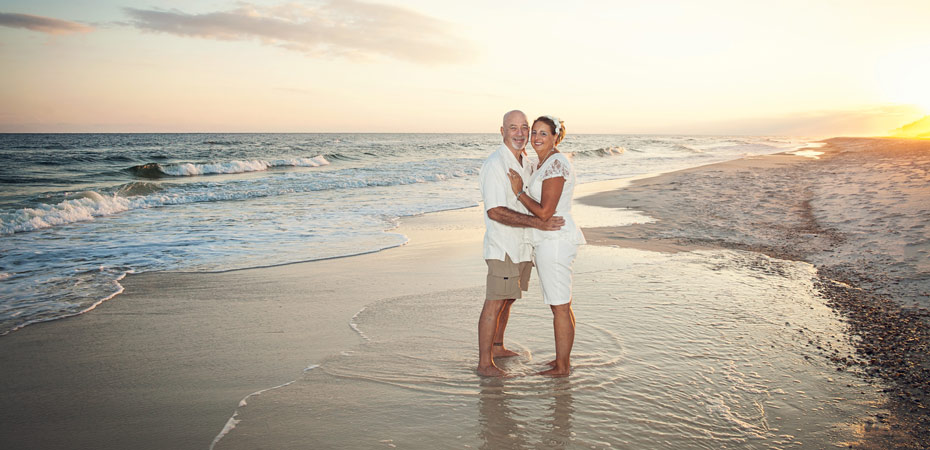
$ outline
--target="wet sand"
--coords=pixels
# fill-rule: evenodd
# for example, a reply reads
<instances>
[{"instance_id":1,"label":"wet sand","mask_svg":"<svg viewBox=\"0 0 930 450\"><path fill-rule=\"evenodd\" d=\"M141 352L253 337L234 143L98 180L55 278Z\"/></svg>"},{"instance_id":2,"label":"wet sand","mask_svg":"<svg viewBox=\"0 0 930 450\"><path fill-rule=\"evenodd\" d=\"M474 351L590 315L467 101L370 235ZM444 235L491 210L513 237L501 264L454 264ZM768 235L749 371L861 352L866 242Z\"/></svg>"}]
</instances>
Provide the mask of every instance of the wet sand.
<instances>
[{"instance_id":1,"label":"wet sand","mask_svg":"<svg viewBox=\"0 0 930 450\"><path fill-rule=\"evenodd\" d=\"M817 160L785 154L749 158L676 172L635 182L627 188L578 199L582 203L638 210L658 220L621 228L586 229L589 242L671 251L717 248L743 249L783 259L812 262L818 269L818 289L846 322L856 350L850 354L824 347L825 354L837 364L837 371L855 370L888 394L888 405L894 416L874 418L873 434L883 435L888 446L907 448L930 448L930 315L927 310L930 299L930 140L839 138L827 140Z\"/></svg>"},{"instance_id":2,"label":"wet sand","mask_svg":"<svg viewBox=\"0 0 930 450\"><path fill-rule=\"evenodd\" d=\"M32 449L207 449L235 410L240 400L252 393L297 379L304 369L337 352L358 344L362 339L349 327L350 318L366 305L388 296L408 295L469 286L483 278L484 262L479 258L483 223L476 219L470 228L457 219L442 225L429 215L407 220L402 231L412 239L407 246L355 257L223 273L152 273L129 276L123 280L125 292L84 315L30 326L0 338L0 436L3 448ZM443 213L450 217L478 215L475 208Z\"/></svg>"},{"instance_id":3,"label":"wet sand","mask_svg":"<svg viewBox=\"0 0 930 450\"><path fill-rule=\"evenodd\" d=\"M217 443L215 449L386 448L638 448L675 449L708 448L819 448L871 444L861 427L865 420L887 412L879 406L881 395L852 373L837 371L808 341L844 349L842 324L813 289L814 271L810 264L773 259L756 253L724 250L670 254L587 245L581 248L575 270L575 311L578 327L572 358L573 374L565 380L534 376L554 355L550 315L534 282L528 294L514 305L506 340L521 356L499 361L513 378L484 380L475 375L474 317L480 312L482 287L438 291L428 295L394 297L369 305L352 319L365 341L328 359L290 384L251 397L237 409L233 429Z\"/></svg>"}]
</instances>

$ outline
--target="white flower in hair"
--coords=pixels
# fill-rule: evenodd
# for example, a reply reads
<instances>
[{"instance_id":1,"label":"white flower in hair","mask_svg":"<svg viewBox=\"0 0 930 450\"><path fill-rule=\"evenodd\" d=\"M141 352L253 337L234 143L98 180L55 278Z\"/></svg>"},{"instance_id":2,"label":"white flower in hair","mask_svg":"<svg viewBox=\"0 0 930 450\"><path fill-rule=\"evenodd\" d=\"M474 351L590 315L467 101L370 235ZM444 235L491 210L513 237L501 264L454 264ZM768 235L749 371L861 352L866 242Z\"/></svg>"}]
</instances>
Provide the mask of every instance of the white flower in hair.
<instances>
[{"instance_id":1,"label":"white flower in hair","mask_svg":"<svg viewBox=\"0 0 930 450\"><path fill-rule=\"evenodd\" d=\"M560 119L554 116L548 115L544 116L553 122L555 127L554 133L557 137L560 133L561 129L561 123Z\"/></svg>"}]
</instances>

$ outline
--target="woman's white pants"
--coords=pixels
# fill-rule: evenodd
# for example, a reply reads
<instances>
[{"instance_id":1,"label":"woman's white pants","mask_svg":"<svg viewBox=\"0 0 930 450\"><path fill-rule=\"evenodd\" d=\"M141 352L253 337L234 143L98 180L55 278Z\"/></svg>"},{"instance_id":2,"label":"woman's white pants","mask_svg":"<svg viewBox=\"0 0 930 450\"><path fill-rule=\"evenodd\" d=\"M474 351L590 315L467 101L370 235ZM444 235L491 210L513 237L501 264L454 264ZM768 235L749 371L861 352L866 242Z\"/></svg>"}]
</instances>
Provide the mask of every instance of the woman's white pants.
<instances>
[{"instance_id":1,"label":"woman's white pants","mask_svg":"<svg viewBox=\"0 0 930 450\"><path fill-rule=\"evenodd\" d=\"M534 260L541 286L545 303L549 305L559 305L569 303L572 298L572 292L573 262L577 254L578 245L557 239L550 239L539 242L534 248Z\"/></svg>"}]
</instances>

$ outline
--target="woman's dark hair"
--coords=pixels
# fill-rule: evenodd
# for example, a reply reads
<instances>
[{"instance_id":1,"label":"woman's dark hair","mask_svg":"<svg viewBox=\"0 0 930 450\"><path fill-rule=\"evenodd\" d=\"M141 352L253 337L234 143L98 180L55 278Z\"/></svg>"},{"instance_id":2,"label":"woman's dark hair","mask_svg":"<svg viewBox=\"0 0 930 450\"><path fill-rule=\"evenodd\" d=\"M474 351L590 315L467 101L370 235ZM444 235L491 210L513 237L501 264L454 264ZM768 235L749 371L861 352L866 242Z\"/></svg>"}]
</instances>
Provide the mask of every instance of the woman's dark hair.
<instances>
[{"instance_id":1,"label":"woman's dark hair","mask_svg":"<svg viewBox=\"0 0 930 450\"><path fill-rule=\"evenodd\" d=\"M555 134L556 125L554 121L548 116L541 116L534 120L533 126L538 122L542 122L549 126L551 133ZM559 120L560 129L559 133L556 137L555 145L557 145L564 139L566 132L564 121Z\"/></svg>"}]
</instances>

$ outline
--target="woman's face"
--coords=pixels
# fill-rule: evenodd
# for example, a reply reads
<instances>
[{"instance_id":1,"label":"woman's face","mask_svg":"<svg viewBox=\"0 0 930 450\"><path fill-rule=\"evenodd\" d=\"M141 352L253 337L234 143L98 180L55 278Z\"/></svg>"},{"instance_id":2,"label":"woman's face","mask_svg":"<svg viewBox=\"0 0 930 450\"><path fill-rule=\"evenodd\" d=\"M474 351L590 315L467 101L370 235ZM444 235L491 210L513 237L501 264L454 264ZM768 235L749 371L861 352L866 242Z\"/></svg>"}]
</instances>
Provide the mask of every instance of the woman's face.
<instances>
[{"instance_id":1,"label":"woman's face","mask_svg":"<svg viewBox=\"0 0 930 450\"><path fill-rule=\"evenodd\" d=\"M551 150L555 143L556 136L554 136L549 125L542 121L537 121L533 126L531 133L531 145L537 153L543 154Z\"/></svg>"}]
</instances>

